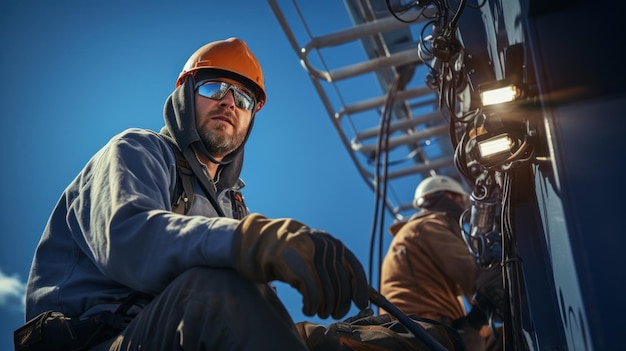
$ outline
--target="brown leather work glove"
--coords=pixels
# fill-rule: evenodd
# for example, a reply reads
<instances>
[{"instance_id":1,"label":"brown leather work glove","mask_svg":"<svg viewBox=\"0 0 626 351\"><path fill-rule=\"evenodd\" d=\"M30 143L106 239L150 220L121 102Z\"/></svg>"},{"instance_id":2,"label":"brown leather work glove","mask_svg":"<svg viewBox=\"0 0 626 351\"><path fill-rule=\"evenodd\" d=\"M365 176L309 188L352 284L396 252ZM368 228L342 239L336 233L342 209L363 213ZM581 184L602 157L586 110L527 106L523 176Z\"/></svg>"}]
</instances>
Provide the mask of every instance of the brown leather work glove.
<instances>
[{"instance_id":1,"label":"brown leather work glove","mask_svg":"<svg viewBox=\"0 0 626 351\"><path fill-rule=\"evenodd\" d=\"M341 242L325 232L312 229L292 219L269 219L259 214L251 214L244 218L235 230L236 240L236 269L242 275L258 283L263 283L276 280L288 283L303 295L303 313L308 316L316 314L325 319L330 315L337 320L342 317L349 311L352 300L361 310L368 305L368 282L362 266L353 253L346 248Z\"/></svg>"}]
</instances>

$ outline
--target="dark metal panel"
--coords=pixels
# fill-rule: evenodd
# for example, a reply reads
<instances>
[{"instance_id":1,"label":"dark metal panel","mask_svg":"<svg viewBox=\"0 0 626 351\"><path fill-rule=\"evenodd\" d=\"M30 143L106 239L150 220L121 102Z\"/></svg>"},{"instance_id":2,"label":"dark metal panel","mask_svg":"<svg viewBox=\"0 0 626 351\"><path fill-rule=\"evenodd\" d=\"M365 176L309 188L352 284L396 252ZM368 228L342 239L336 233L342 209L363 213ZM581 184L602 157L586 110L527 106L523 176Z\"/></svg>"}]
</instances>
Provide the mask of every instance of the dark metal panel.
<instances>
[{"instance_id":1,"label":"dark metal panel","mask_svg":"<svg viewBox=\"0 0 626 351\"><path fill-rule=\"evenodd\" d=\"M620 258L626 242L626 237L618 234L622 228L620 218L625 207L621 200L625 194L622 177L626 160L619 141L625 131L623 119L626 102L624 88L625 71L619 68L620 55L615 48L614 37L624 37L616 32L619 21L619 4L615 2L592 3L579 1L566 4L558 1L540 5L538 1L531 1L528 22L530 46L537 75L537 87L542 98L545 127L543 135L548 150L549 162L539 169L537 188L551 261L562 324L570 346L577 349L609 350L622 348L623 327L618 318L626 312L624 305L619 303L625 280ZM590 10L597 14L596 18L590 17ZM532 306L536 310L541 306Z\"/></svg>"}]
</instances>

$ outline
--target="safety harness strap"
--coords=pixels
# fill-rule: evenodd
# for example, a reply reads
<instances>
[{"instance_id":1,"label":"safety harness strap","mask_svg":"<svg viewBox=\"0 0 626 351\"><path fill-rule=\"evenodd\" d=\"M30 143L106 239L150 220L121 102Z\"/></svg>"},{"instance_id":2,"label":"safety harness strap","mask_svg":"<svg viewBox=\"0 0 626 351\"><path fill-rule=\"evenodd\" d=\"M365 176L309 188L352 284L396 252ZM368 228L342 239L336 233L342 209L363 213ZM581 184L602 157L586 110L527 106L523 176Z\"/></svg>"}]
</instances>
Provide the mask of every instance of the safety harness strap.
<instances>
[{"instance_id":1,"label":"safety harness strap","mask_svg":"<svg viewBox=\"0 0 626 351\"><path fill-rule=\"evenodd\" d=\"M161 136L167 141L176 156L177 174L177 181L173 197L172 211L179 214L186 214L190 208L194 198L193 173L189 164L175 142L169 137L162 134L158 134ZM182 192L180 188L182 185Z\"/></svg>"}]
</instances>

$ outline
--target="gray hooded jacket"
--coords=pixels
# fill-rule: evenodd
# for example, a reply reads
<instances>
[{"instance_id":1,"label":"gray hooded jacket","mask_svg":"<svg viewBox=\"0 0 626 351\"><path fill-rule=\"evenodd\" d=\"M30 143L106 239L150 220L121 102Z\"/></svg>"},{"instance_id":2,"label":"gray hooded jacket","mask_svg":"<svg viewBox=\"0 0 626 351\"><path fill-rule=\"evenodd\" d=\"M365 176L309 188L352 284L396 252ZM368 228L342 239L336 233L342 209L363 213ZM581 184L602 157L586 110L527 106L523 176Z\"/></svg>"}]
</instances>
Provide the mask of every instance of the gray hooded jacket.
<instances>
[{"instance_id":1,"label":"gray hooded jacket","mask_svg":"<svg viewBox=\"0 0 626 351\"><path fill-rule=\"evenodd\" d=\"M103 310L112 310L116 307L110 303L124 298L135 292L158 294L180 273L194 266L234 267L234 230L240 221L233 218L232 193L243 188L244 184L239 178L243 160L243 145L227 157L227 164L220 166L219 181L207 189L195 178L195 198L187 216L171 212L177 175L175 154L162 136L150 130L132 128L116 135L88 161L84 168L65 190L52 212L37 248L29 276L26 300L26 320L30 319L45 311L59 311L70 317L85 316ZM164 109L165 126L161 132L175 140L190 163L199 163L191 150L191 145L206 152L201 144L195 127L193 79L189 79L175 90L168 98ZM199 175L207 182L213 182L204 174Z\"/></svg>"}]
</instances>

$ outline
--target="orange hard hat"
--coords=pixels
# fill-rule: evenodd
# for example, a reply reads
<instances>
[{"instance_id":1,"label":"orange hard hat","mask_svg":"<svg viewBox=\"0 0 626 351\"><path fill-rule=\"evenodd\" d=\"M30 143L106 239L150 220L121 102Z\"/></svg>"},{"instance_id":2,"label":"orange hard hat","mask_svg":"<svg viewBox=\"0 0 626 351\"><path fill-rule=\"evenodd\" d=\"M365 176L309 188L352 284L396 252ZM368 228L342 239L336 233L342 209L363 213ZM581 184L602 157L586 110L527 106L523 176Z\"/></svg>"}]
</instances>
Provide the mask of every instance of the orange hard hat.
<instances>
[{"instance_id":1,"label":"orange hard hat","mask_svg":"<svg viewBox=\"0 0 626 351\"><path fill-rule=\"evenodd\" d=\"M191 55L185 64L177 80L176 87L180 85L188 75L193 74L195 75L197 70L206 69L220 70L230 72L247 79L256 86L258 110L264 105L266 98L263 75L259 62L243 40L233 37L225 40L215 41L203 46Z\"/></svg>"}]
</instances>

